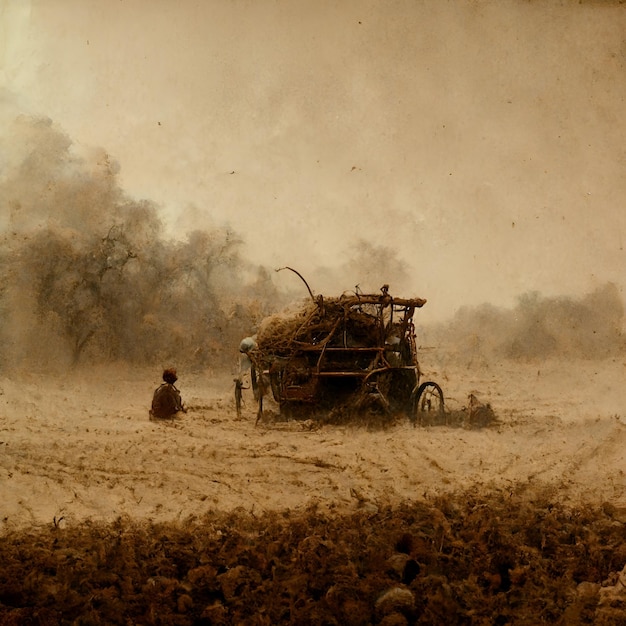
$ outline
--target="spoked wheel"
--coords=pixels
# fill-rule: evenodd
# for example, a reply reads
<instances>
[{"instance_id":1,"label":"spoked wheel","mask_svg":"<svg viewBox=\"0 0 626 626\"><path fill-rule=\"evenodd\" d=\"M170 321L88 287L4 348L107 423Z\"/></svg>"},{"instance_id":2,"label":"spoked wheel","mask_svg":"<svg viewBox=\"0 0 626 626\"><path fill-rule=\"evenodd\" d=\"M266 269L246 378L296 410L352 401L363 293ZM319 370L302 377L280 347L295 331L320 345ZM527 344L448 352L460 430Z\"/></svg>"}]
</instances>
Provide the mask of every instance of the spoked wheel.
<instances>
[{"instance_id":1,"label":"spoked wheel","mask_svg":"<svg viewBox=\"0 0 626 626\"><path fill-rule=\"evenodd\" d=\"M430 425L443 422L445 418L444 405L444 396L441 388L436 382L424 382L419 387L415 395L413 405L412 420L414 424L425 425Z\"/></svg>"}]
</instances>

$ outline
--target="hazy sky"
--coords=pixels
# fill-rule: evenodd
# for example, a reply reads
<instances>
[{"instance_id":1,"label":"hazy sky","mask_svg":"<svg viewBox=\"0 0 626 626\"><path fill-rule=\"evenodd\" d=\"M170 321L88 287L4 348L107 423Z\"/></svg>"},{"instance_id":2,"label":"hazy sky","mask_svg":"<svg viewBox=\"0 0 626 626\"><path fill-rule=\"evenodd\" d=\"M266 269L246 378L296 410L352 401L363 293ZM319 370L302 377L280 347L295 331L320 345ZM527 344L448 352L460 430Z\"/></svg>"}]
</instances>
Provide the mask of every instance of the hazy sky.
<instances>
[{"instance_id":1,"label":"hazy sky","mask_svg":"<svg viewBox=\"0 0 626 626\"><path fill-rule=\"evenodd\" d=\"M204 224L230 224L245 239L251 259L274 266L294 265L315 285L315 267L344 261L359 238L396 249L414 277L410 294L428 298L431 315L447 315L455 306L489 301L507 306L523 291L538 290L546 295L582 293L609 279L626 289L626 6L616 2L411 0L406 2L353 0L0 0L0 92L3 126L18 112L48 116L80 146L104 147L120 164L120 183L131 196L156 201L170 225L181 233Z\"/></svg>"}]
</instances>

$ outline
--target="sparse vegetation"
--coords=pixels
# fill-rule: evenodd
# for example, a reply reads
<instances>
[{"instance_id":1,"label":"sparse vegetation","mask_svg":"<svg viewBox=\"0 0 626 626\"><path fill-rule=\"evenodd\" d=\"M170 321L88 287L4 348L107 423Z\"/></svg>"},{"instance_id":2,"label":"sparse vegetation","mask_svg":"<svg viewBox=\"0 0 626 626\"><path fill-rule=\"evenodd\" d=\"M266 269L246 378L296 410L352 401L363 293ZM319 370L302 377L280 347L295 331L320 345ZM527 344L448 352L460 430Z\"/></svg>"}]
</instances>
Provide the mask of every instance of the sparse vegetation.
<instances>
[{"instance_id":1,"label":"sparse vegetation","mask_svg":"<svg viewBox=\"0 0 626 626\"><path fill-rule=\"evenodd\" d=\"M601 359L625 353L626 339L623 334L624 308L618 289L613 283L607 283L581 298L563 297L543 297L537 291L521 295L515 308L505 309L486 304L474 308L462 307L451 320L426 329L426 344L439 346L442 350L469 360L479 358L524 360L543 359L548 357L591 358Z\"/></svg>"}]
</instances>

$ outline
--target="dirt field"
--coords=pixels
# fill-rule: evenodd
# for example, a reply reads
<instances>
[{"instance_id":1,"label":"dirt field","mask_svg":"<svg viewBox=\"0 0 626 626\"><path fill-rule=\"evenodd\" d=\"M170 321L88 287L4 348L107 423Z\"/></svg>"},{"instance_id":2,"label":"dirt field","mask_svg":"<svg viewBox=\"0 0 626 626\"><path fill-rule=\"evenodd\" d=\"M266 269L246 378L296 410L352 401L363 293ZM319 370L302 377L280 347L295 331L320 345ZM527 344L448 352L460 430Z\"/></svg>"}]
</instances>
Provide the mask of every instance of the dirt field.
<instances>
[{"instance_id":1,"label":"dirt field","mask_svg":"<svg viewBox=\"0 0 626 626\"><path fill-rule=\"evenodd\" d=\"M32 546L36 540L52 547L50 533L64 532L68 538L97 532L111 535L114 524L169 524L168 529L186 527L220 515L242 516L241 527L276 515L301 516L312 529L315 520L326 519L326 529L347 519L398 538L403 523L387 528L395 513L408 506L429 507L440 516L446 500L473 493L474 511L484 498L485 520L507 518L507 497L519 508L525 501L544 511L592 508L604 521L616 545L626 540L626 413L626 364L623 360L484 365L454 363L432 356L427 376L441 383L451 410L460 410L471 392L492 405L498 417L497 425L481 429L441 426L417 428L402 419L387 428L317 425L311 422L272 420L271 406L266 419L255 427L255 405L248 390L242 416L238 420L234 407L231 374L218 372L188 373L180 370L178 385L190 411L174 424L148 421L148 409L153 389L159 384L160 372L136 372L122 367L78 372L61 380L27 375L0 378L0 492L2 531L8 546ZM6 591L11 577L4 569L0 587L0 623L24 623L25 616L52 615L50 623L68 623L48 592L47 601ZM368 589L372 601L359 609L355 623L437 623L437 616L416 605L380 613L374 603L384 586ZM195 611L172 600L178 623L241 623L221 586L219 618L206 607ZM591 582L588 575L567 579L571 589L585 581L597 586L608 585L626 563L616 562L626 556L615 549ZM532 623L531 612L508 613L500 608L501 621L495 622L464 609L451 613L447 623ZM245 623L334 623L321 617L317 620L293 606L286 613ZM620 623L579 609L572 623ZM91 623L124 623L125 609L118 607L117 617L102 618L91 602ZM562 619L572 602L564 601L544 621ZM170 623L140 612L144 617L136 623ZM325 595L320 592L329 615L338 615ZM383 621L399 614L405 622ZM422 570L428 558L423 553L418 561ZM299 538L316 535L321 542L319 528ZM411 581L399 581L401 589L411 588ZM397 518L409 525L406 511ZM85 613L77 607L71 619Z\"/></svg>"},{"instance_id":2,"label":"dirt field","mask_svg":"<svg viewBox=\"0 0 626 626\"><path fill-rule=\"evenodd\" d=\"M3 530L51 523L55 517L70 525L85 519L110 520L123 516L177 521L212 510L228 511L238 507L254 512L299 507L315 502L327 508L348 509L358 503L355 493L371 503L387 504L475 486L504 488L515 481L532 489L546 485L553 489L555 499L566 502L607 500L626 507L626 402L626 363L614 360L606 362L551 362L542 364L458 367L443 363L426 374L441 383L450 409L462 407L471 391L492 405L501 423L481 431L446 427L415 428L403 420L387 429L327 426L317 428L309 422L266 422L254 427L256 406L248 390L241 420L235 416L231 376L212 372L191 375L180 371L178 385L190 411L175 424L149 422L147 413L153 389L159 384L159 372L134 372L120 368L77 373L64 380L30 377L0 379L0 482Z\"/></svg>"}]
</instances>

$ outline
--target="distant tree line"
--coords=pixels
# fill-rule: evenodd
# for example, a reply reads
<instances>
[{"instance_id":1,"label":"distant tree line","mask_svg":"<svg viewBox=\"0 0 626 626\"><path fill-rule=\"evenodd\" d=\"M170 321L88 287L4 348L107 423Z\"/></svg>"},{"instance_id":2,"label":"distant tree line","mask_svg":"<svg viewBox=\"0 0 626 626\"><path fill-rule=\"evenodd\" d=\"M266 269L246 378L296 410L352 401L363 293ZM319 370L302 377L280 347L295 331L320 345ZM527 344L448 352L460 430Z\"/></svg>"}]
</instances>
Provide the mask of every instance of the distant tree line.
<instances>
[{"instance_id":1,"label":"distant tree line","mask_svg":"<svg viewBox=\"0 0 626 626\"><path fill-rule=\"evenodd\" d=\"M102 150L93 151L88 157L76 155L71 140L48 119L21 117L10 130L0 175L0 352L4 368L11 363L44 368L82 363L122 360L140 364L175 363L201 367L234 363L239 341L257 327L262 318L282 307L291 296L277 290L268 269L249 265L241 255L242 241L233 231L222 228L184 233L176 239L167 238L154 203L130 199L119 186L117 164ZM602 357L624 352L623 303L615 285L608 284L581 298L559 297L546 298L535 292L522 295L513 309L501 309L488 304L459 310L451 321L428 328L422 340L468 358L483 355L526 360L561 355L590 358ZM319 271L312 288L338 283L349 289L364 278L376 290L391 275L396 282L407 282L406 268L393 250L361 241L356 244L349 259L336 268ZM293 284L305 295L297 280Z\"/></svg>"},{"instance_id":2,"label":"distant tree line","mask_svg":"<svg viewBox=\"0 0 626 626\"><path fill-rule=\"evenodd\" d=\"M459 309L451 321L427 329L427 341L470 361L478 357L494 357L521 360L529 360L553 357L602 358L622 354L626 351L626 338L623 333L624 315L624 305L617 286L612 283L606 283L583 297L545 297L537 292L530 292L520 296L515 307L506 309L487 304Z\"/></svg>"},{"instance_id":3,"label":"distant tree line","mask_svg":"<svg viewBox=\"0 0 626 626\"><path fill-rule=\"evenodd\" d=\"M25 118L17 121L13 131L23 150L20 158L6 169L0 185L4 232L0 244L1 275L0 292L0 349L5 359L46 367L56 364L121 360L139 363L183 363L197 365L222 364L234 358L239 341L267 313L266 307L276 294L268 271L249 267L240 256L241 240L229 229L190 232L178 240L166 239L156 208L151 202L130 200L118 187L117 166L103 151L88 161L72 154L71 141L48 120Z\"/></svg>"}]
</instances>

